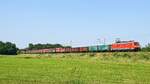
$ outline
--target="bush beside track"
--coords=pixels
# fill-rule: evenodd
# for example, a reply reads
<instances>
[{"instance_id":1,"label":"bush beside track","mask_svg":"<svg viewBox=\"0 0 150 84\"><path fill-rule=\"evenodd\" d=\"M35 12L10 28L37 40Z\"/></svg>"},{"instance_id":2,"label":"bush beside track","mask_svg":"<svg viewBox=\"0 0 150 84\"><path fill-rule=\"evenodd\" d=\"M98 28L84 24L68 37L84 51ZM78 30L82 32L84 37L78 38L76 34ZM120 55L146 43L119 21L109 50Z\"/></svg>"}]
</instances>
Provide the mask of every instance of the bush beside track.
<instances>
[{"instance_id":1,"label":"bush beside track","mask_svg":"<svg viewBox=\"0 0 150 84\"><path fill-rule=\"evenodd\" d=\"M103 52L97 53L93 52L95 53L59 53L43 54L21 54L16 57L34 58L90 58L92 57L98 60L109 60L107 61L111 60L116 61L116 60L120 61L118 60L122 61L124 60L137 61L142 60L149 61L150 59L150 52Z\"/></svg>"}]
</instances>

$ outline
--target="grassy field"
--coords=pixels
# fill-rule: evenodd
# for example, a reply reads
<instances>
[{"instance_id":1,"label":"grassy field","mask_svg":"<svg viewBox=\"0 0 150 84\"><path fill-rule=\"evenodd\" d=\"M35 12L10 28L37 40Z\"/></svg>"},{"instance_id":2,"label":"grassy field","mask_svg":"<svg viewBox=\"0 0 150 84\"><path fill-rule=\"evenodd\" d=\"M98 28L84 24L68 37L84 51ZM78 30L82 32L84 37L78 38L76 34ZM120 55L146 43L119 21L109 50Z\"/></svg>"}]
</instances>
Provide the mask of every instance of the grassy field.
<instances>
[{"instance_id":1,"label":"grassy field","mask_svg":"<svg viewBox=\"0 0 150 84\"><path fill-rule=\"evenodd\" d=\"M23 54L15 56L0 56L0 84L150 84L150 53L146 52L129 52L125 53L90 53L84 54L86 53L74 54L47 54L39 55L41 54L25 55Z\"/></svg>"}]
</instances>

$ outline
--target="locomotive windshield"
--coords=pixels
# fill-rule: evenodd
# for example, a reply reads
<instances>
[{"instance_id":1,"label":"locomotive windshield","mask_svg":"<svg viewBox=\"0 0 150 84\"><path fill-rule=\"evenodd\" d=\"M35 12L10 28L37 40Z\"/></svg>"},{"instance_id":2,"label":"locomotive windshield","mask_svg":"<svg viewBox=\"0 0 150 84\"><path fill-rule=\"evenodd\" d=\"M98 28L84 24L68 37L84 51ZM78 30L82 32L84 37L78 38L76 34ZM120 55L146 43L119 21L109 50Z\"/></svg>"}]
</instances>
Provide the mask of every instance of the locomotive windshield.
<instances>
[{"instance_id":1,"label":"locomotive windshield","mask_svg":"<svg viewBox=\"0 0 150 84\"><path fill-rule=\"evenodd\" d=\"M137 42L133 43L137 46L139 46L139 43Z\"/></svg>"}]
</instances>

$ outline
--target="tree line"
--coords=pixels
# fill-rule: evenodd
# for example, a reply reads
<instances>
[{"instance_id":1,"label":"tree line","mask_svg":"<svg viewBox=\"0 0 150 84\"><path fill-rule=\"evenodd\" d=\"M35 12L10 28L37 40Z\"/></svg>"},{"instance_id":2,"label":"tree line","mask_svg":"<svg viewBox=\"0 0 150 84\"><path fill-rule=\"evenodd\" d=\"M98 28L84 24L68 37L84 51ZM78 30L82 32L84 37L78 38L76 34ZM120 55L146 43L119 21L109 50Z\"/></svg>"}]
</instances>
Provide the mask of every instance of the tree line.
<instances>
[{"instance_id":1,"label":"tree line","mask_svg":"<svg viewBox=\"0 0 150 84\"><path fill-rule=\"evenodd\" d=\"M41 49L54 48L59 48L70 47L72 46L64 46L60 44L47 44L49 43L45 44L42 44L38 43L40 44L35 44L29 43L28 47L25 49L32 50L37 49Z\"/></svg>"},{"instance_id":2,"label":"tree line","mask_svg":"<svg viewBox=\"0 0 150 84\"><path fill-rule=\"evenodd\" d=\"M18 50L18 49L15 44L14 44L10 42L4 42L0 41L0 54L5 55L16 55Z\"/></svg>"}]
</instances>

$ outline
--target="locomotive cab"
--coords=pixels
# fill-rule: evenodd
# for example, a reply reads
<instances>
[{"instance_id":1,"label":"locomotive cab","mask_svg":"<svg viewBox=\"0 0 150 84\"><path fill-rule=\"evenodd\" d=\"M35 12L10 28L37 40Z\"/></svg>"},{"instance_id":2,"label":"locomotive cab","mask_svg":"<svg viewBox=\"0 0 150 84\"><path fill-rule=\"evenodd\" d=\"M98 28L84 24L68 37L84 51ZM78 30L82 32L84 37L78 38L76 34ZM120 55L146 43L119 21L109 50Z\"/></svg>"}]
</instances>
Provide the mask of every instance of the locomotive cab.
<instances>
[{"instance_id":1,"label":"locomotive cab","mask_svg":"<svg viewBox=\"0 0 150 84\"><path fill-rule=\"evenodd\" d=\"M139 42L134 42L134 49L137 51L141 49Z\"/></svg>"}]
</instances>

